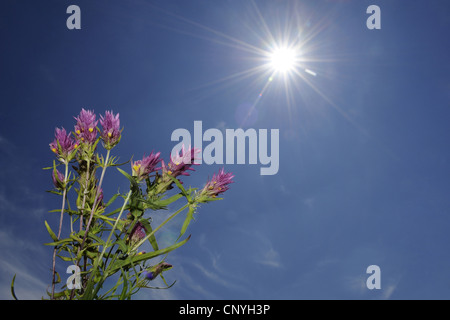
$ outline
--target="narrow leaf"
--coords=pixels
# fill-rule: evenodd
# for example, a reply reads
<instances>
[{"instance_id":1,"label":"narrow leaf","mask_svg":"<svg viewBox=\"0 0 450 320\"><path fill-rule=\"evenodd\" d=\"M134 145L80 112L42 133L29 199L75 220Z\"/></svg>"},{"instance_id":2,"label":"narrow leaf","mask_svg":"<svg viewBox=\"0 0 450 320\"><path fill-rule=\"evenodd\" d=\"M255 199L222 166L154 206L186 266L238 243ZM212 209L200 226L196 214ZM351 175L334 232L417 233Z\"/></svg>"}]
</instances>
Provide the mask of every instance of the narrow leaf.
<instances>
[{"instance_id":1,"label":"narrow leaf","mask_svg":"<svg viewBox=\"0 0 450 320\"><path fill-rule=\"evenodd\" d=\"M119 168L116 169L123 174L130 182L133 186L133 187L137 188L139 187L134 178L128 174L128 173L123 170Z\"/></svg>"},{"instance_id":2,"label":"narrow leaf","mask_svg":"<svg viewBox=\"0 0 450 320\"><path fill-rule=\"evenodd\" d=\"M179 194L174 195L169 198L162 200L158 201L158 203L160 206L164 206L164 207L174 202L183 196L183 194L181 193L177 193Z\"/></svg>"},{"instance_id":3,"label":"narrow leaf","mask_svg":"<svg viewBox=\"0 0 450 320\"><path fill-rule=\"evenodd\" d=\"M112 265L110 271L107 273L112 274L116 272L121 268L125 268L137 263L138 262L147 260L170 252L180 247L186 243L190 238L190 235L188 238L173 245L163 249L143 254L135 256L134 256L123 261L117 261Z\"/></svg>"},{"instance_id":4,"label":"narrow leaf","mask_svg":"<svg viewBox=\"0 0 450 320\"><path fill-rule=\"evenodd\" d=\"M111 199L105 204L105 207L107 207L112 204L115 200L120 194L116 194L114 195L113 195Z\"/></svg>"},{"instance_id":5,"label":"narrow leaf","mask_svg":"<svg viewBox=\"0 0 450 320\"><path fill-rule=\"evenodd\" d=\"M118 245L120 250L124 253L127 253L128 251L128 247L125 242L124 239L119 239L114 243Z\"/></svg>"},{"instance_id":6,"label":"narrow leaf","mask_svg":"<svg viewBox=\"0 0 450 320\"><path fill-rule=\"evenodd\" d=\"M184 222L181 229L180 234L178 238L179 240L186 231L190 223L193 219L193 215L195 212L195 208L194 206L190 206Z\"/></svg>"},{"instance_id":7,"label":"narrow leaf","mask_svg":"<svg viewBox=\"0 0 450 320\"><path fill-rule=\"evenodd\" d=\"M58 241L48 243L44 243L44 245L51 246L58 246L65 243L69 243L73 241L73 239L71 238L65 238L67 239L63 239Z\"/></svg>"},{"instance_id":8,"label":"narrow leaf","mask_svg":"<svg viewBox=\"0 0 450 320\"><path fill-rule=\"evenodd\" d=\"M168 287L162 289L167 289L172 287L176 282L176 280L170 285L168 285L165 279L162 274L162 272L160 275L163 281L166 285Z\"/></svg>"},{"instance_id":9,"label":"narrow leaf","mask_svg":"<svg viewBox=\"0 0 450 320\"><path fill-rule=\"evenodd\" d=\"M45 223L45 227L46 225L47 230L51 237L54 241L58 241L59 240L55 233L53 232L47 222L48 221L44 221Z\"/></svg>"},{"instance_id":10,"label":"narrow leaf","mask_svg":"<svg viewBox=\"0 0 450 320\"><path fill-rule=\"evenodd\" d=\"M153 232L151 225L148 220L144 219L140 220L140 221L146 230L147 234L149 234ZM148 239L154 251L155 251L159 250L158 245L156 239L154 235L153 235Z\"/></svg>"},{"instance_id":11,"label":"narrow leaf","mask_svg":"<svg viewBox=\"0 0 450 320\"><path fill-rule=\"evenodd\" d=\"M176 184L181 191L184 196L189 200L187 201L191 201L190 196L182 185L179 180L175 178L170 175L168 175L171 180Z\"/></svg>"},{"instance_id":12,"label":"narrow leaf","mask_svg":"<svg viewBox=\"0 0 450 320\"><path fill-rule=\"evenodd\" d=\"M11 293L14 299L17 300L18 300L17 296L15 294L14 286L16 275L17 274L15 274L12 280L11 287Z\"/></svg>"},{"instance_id":13,"label":"narrow leaf","mask_svg":"<svg viewBox=\"0 0 450 320\"><path fill-rule=\"evenodd\" d=\"M55 272L55 273L57 277L56 281L54 282L57 284L61 282L61 280L60 276L58 272Z\"/></svg>"},{"instance_id":14,"label":"narrow leaf","mask_svg":"<svg viewBox=\"0 0 450 320\"><path fill-rule=\"evenodd\" d=\"M126 274L122 268L121 269L123 281L123 288L121 294L119 298L119 300L125 300L127 296L128 284L128 279Z\"/></svg>"}]
</instances>

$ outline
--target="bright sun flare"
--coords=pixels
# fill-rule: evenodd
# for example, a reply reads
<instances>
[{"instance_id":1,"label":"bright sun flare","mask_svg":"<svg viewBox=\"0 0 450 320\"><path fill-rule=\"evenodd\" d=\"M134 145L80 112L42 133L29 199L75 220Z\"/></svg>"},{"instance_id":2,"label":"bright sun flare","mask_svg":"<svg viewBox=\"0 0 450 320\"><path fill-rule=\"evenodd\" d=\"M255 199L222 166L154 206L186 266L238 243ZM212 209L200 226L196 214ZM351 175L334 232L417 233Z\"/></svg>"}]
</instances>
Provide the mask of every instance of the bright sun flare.
<instances>
[{"instance_id":1,"label":"bright sun flare","mask_svg":"<svg viewBox=\"0 0 450 320\"><path fill-rule=\"evenodd\" d=\"M296 60L296 53L294 50L287 48L277 48L271 53L270 58L270 63L272 67L275 71L287 72L293 70L295 66Z\"/></svg>"}]
</instances>

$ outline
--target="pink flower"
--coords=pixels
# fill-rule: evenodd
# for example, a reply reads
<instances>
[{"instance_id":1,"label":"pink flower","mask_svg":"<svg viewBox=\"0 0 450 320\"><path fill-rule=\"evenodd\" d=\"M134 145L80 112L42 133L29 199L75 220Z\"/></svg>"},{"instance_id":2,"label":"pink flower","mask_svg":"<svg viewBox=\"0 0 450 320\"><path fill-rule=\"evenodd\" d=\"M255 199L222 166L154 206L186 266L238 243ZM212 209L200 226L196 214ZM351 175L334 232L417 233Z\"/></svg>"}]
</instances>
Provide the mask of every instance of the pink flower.
<instances>
[{"instance_id":1,"label":"pink flower","mask_svg":"<svg viewBox=\"0 0 450 320\"><path fill-rule=\"evenodd\" d=\"M194 163L194 159L198 159L194 156L202 151L197 148L189 148L189 151L185 151L184 144L181 151L181 156L178 152L173 158L171 154L171 159L167 166L165 166L164 162L162 163L163 173L166 173L174 177L181 175L189 176L189 173L185 171L189 170L196 171L192 168L192 165L199 165Z\"/></svg>"},{"instance_id":2,"label":"pink flower","mask_svg":"<svg viewBox=\"0 0 450 320\"><path fill-rule=\"evenodd\" d=\"M79 143L85 143L91 145L96 141L97 135L97 131L96 127L98 122L96 119L96 115L91 111L87 111L83 108L80 113L78 117L75 118L77 122L75 126L75 134L78 139Z\"/></svg>"},{"instance_id":3,"label":"pink flower","mask_svg":"<svg viewBox=\"0 0 450 320\"><path fill-rule=\"evenodd\" d=\"M73 139L71 135L68 135L64 128L55 128L55 137L54 141L49 144L51 149L57 156L63 160L70 160L68 156L71 156L73 151L78 147L78 143Z\"/></svg>"},{"instance_id":4,"label":"pink flower","mask_svg":"<svg viewBox=\"0 0 450 320\"><path fill-rule=\"evenodd\" d=\"M109 150L119 143L121 136L120 123L119 114L114 115L112 111L106 111L104 117L100 115L100 121L102 128L101 133L101 137L103 141L105 148Z\"/></svg>"},{"instance_id":5,"label":"pink flower","mask_svg":"<svg viewBox=\"0 0 450 320\"><path fill-rule=\"evenodd\" d=\"M219 194L223 193L229 189L229 184L235 182L231 179L235 176L231 173L225 173L223 167L217 174L213 174L212 179L208 181L200 193L201 196L208 198L216 198Z\"/></svg>"},{"instance_id":6,"label":"pink flower","mask_svg":"<svg viewBox=\"0 0 450 320\"><path fill-rule=\"evenodd\" d=\"M160 152L153 154L153 151L149 156L145 157L141 160L138 160L131 163L132 169L132 175L136 177L138 181L141 181L147 178L148 178L149 174L160 169L155 166L162 160L158 157L160 156Z\"/></svg>"}]
</instances>

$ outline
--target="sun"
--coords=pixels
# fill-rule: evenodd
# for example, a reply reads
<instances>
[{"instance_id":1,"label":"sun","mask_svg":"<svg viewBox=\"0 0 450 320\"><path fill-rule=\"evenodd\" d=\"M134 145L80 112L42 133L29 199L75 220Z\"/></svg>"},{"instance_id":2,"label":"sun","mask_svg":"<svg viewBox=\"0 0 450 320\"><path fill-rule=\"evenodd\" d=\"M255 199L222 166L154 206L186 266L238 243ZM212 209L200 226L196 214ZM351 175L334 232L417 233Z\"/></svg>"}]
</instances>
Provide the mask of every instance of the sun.
<instances>
[{"instance_id":1,"label":"sun","mask_svg":"<svg viewBox=\"0 0 450 320\"><path fill-rule=\"evenodd\" d=\"M269 55L270 65L273 70L285 73L294 70L296 66L297 58L297 53L294 49L287 47L281 47L273 50Z\"/></svg>"}]
</instances>

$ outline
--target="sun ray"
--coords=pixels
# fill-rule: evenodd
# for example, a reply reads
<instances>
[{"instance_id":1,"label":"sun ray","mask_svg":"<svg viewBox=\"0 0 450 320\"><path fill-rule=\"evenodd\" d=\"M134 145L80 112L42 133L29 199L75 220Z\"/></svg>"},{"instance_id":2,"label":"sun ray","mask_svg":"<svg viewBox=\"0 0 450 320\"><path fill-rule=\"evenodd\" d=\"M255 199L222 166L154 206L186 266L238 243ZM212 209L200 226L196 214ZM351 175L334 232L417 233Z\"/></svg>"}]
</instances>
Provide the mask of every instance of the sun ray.
<instances>
[{"instance_id":1,"label":"sun ray","mask_svg":"<svg viewBox=\"0 0 450 320\"><path fill-rule=\"evenodd\" d=\"M256 19L255 25L261 28L252 30L256 38L261 40L262 45L258 46L200 23L161 8L155 8L169 17L194 28L177 28L163 24L159 26L176 32L239 50L250 55L246 57L254 64L259 63L241 71L232 73L193 88L189 91L193 92L208 88L202 92L203 97L236 85L241 82L247 81L247 86L255 89L248 92L259 92L255 98L250 111L256 108L276 78L281 77L284 94L287 104L287 110L290 116L295 106L295 94L302 91L302 85L306 85L312 88L315 92L362 132L367 133L364 129L352 120L350 116L328 97L311 81L308 77L319 77L318 73L308 64L313 63L321 63L337 61L335 57L320 57L315 55L322 44L317 40L322 32L327 28L329 23L326 17L310 27L308 31L301 27L300 18L296 10L285 11L284 19L273 19L271 26L256 2L251 0L251 12ZM261 89L257 90L258 85Z\"/></svg>"},{"instance_id":2,"label":"sun ray","mask_svg":"<svg viewBox=\"0 0 450 320\"><path fill-rule=\"evenodd\" d=\"M177 14L168 11L161 8L157 9L161 11L170 16L200 29L208 32L214 35L220 37L208 37L193 33L184 30L167 27L175 31L183 34L187 34L194 37L207 40L213 42L232 47L245 51L252 53L256 53L263 54L264 50L256 46L252 45L247 42L231 36L207 26L186 18ZM218 38L222 38L230 41L229 43Z\"/></svg>"}]
</instances>

